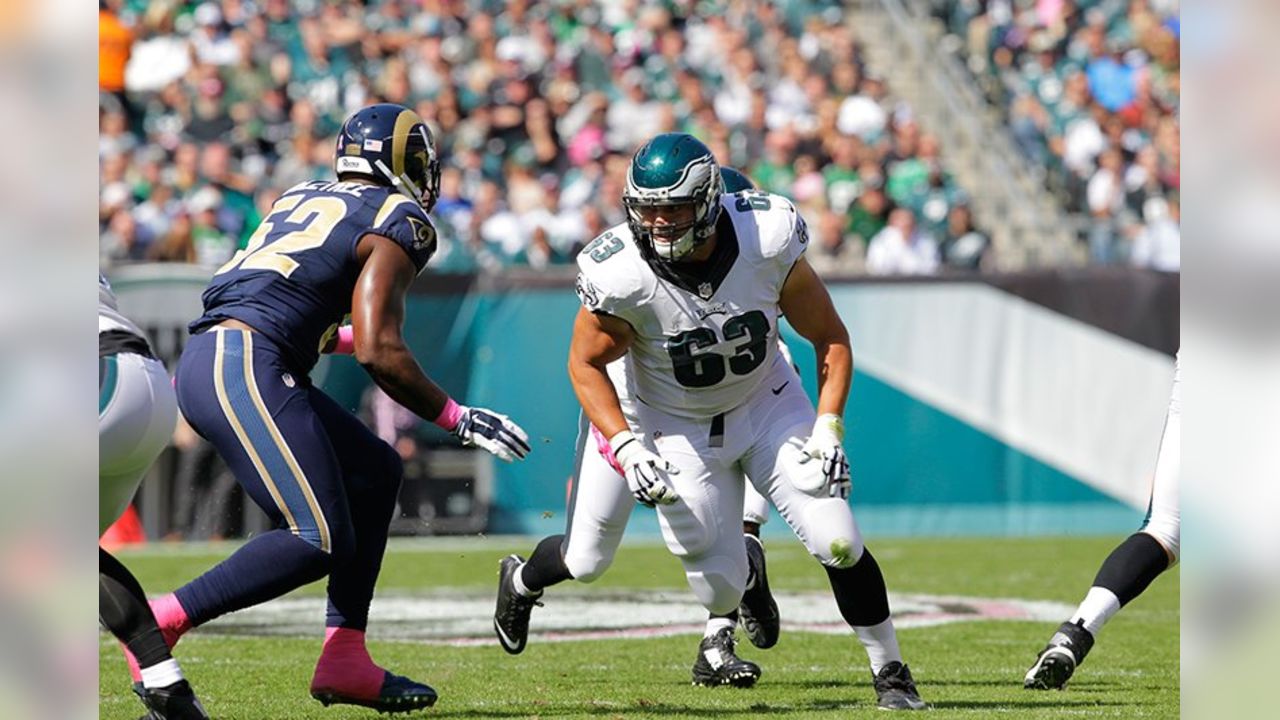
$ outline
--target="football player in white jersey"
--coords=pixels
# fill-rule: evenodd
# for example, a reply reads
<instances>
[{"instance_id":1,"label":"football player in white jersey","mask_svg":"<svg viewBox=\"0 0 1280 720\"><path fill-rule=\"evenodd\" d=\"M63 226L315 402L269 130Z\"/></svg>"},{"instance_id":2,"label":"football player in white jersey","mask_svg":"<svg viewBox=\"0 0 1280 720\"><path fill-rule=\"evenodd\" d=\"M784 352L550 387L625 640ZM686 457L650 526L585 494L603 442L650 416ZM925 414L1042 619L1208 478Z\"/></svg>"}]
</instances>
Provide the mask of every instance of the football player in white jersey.
<instances>
[{"instance_id":1,"label":"football player in white jersey","mask_svg":"<svg viewBox=\"0 0 1280 720\"><path fill-rule=\"evenodd\" d=\"M803 221L786 198L757 192L722 196L720 171L709 149L689 134L661 134L642 146L631 161L624 193L627 221L600 236L578 256L580 308L568 359L570 376L585 414L606 439L636 496L656 504L665 541L682 562L695 595L721 622L702 640L693 670L695 681L720 676L740 662L734 653L733 619L748 581L747 552L738 530L746 478L756 485L828 573L840 610L868 652L880 708L925 709L900 653L880 569L864 546L847 500L850 476L843 448L843 413L853 370L848 335L823 285L802 256L809 238ZM816 348L819 386L818 413L800 386L799 377L777 350L779 312ZM625 357L634 403L628 416L609 377L608 364Z\"/></svg>"},{"instance_id":2,"label":"football player in white jersey","mask_svg":"<svg viewBox=\"0 0 1280 720\"><path fill-rule=\"evenodd\" d=\"M1075 670L1085 659L1103 625L1123 607L1143 592L1155 578L1178 561L1180 550L1180 507L1179 503L1181 398L1180 353L1175 362L1174 379L1162 437L1157 455L1147 516L1141 528L1114 549L1101 566L1086 596L1070 619L1060 626L1024 677L1024 689L1063 689Z\"/></svg>"},{"instance_id":3,"label":"football player in white jersey","mask_svg":"<svg viewBox=\"0 0 1280 720\"><path fill-rule=\"evenodd\" d=\"M164 365L154 356L143 332L120 312L108 281L99 273L99 536L124 512L144 474L167 444L177 422L177 407L174 391ZM137 689L149 711L144 720L208 720L164 639L139 583L123 564L100 547L100 620L139 660L143 686Z\"/></svg>"},{"instance_id":4,"label":"football player in white jersey","mask_svg":"<svg viewBox=\"0 0 1280 720\"><path fill-rule=\"evenodd\" d=\"M543 538L527 561L515 554L502 559L494 623L495 631L504 650L518 655L526 645L531 611L548 587L570 579L590 583L599 578L611 565L636 501L654 507L652 499L632 492L606 438L583 418L580 427L566 533ZM762 649L774 646L779 638L780 620L777 606L769 592L764 549L758 533L768 516L768 501L748 482L742 510L744 541L748 557L750 578L739 609L739 619L752 643ZM625 358L608 363L607 372L626 414L634 415L634 403ZM760 672L756 664L744 661L739 666L703 680L703 684L753 685ZM755 188L751 181L736 169L720 168L726 195ZM723 617L713 616L710 622L716 630L723 625ZM779 340L779 350L790 361L785 345Z\"/></svg>"}]
</instances>

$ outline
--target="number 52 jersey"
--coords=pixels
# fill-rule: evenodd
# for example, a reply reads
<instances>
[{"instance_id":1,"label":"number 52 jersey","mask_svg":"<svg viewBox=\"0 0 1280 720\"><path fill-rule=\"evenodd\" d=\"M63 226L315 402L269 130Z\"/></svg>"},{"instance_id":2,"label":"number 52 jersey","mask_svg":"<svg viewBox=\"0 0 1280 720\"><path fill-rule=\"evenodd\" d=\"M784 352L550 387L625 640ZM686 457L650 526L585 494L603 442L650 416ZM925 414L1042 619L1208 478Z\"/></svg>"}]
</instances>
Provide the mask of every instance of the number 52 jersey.
<instances>
[{"instance_id":1,"label":"number 52 jersey","mask_svg":"<svg viewBox=\"0 0 1280 720\"><path fill-rule=\"evenodd\" d=\"M295 185L278 199L243 249L217 271L202 297L204 314L188 326L193 335L226 319L237 319L251 326L279 346L296 372L306 374L314 366L320 351L351 310L352 293L361 270L355 247L365 234L379 234L399 244L420 272L430 258L436 246L436 232L422 206L391 188L359 183L315 181Z\"/></svg>"},{"instance_id":2,"label":"number 52 jersey","mask_svg":"<svg viewBox=\"0 0 1280 720\"><path fill-rule=\"evenodd\" d=\"M774 362L779 362L778 339L779 300L783 283L808 244L806 226L790 201L777 195L746 192L721 196L722 211L717 226L715 251L696 276L681 263L646 262L626 223L614 227L594 240L578 256L578 296L587 310L617 316L630 324L636 335L625 360L636 400L679 417L708 418L735 408L756 392Z\"/></svg>"}]
</instances>

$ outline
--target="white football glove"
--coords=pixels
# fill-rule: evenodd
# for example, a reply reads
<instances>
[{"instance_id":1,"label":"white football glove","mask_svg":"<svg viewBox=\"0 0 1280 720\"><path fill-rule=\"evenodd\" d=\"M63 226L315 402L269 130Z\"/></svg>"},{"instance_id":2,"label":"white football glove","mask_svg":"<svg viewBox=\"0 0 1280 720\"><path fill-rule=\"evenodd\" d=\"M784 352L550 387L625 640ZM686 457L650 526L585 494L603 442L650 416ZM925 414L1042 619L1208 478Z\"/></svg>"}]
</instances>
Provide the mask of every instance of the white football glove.
<instances>
[{"instance_id":1,"label":"white football glove","mask_svg":"<svg viewBox=\"0 0 1280 720\"><path fill-rule=\"evenodd\" d=\"M526 457L530 450L527 433L507 416L487 409L461 406L461 413L458 421L452 432L465 445L478 447L507 462Z\"/></svg>"},{"instance_id":2,"label":"white football glove","mask_svg":"<svg viewBox=\"0 0 1280 720\"><path fill-rule=\"evenodd\" d=\"M677 501L678 497L672 488L662 479L662 474L673 475L680 473L678 469L666 460L649 450L629 431L623 430L608 441L616 459L623 469L625 478L632 493L636 500L648 507L653 507L658 504L668 505Z\"/></svg>"},{"instance_id":3,"label":"white football glove","mask_svg":"<svg viewBox=\"0 0 1280 720\"><path fill-rule=\"evenodd\" d=\"M843 447L844 426L840 416L833 414L824 414L817 418L811 435L800 451L800 461L802 465L815 461L821 461L820 472L806 473L792 482L797 488L809 495L848 498L851 487L851 480L848 460Z\"/></svg>"}]
</instances>

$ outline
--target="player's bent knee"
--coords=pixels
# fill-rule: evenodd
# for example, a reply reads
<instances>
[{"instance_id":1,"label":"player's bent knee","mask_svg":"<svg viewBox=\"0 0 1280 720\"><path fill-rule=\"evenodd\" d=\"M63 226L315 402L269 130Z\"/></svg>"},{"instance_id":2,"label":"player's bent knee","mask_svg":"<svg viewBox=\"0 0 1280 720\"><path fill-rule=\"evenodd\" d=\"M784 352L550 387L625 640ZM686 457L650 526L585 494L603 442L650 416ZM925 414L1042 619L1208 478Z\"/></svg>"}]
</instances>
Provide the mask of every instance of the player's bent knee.
<instances>
[{"instance_id":1,"label":"player's bent knee","mask_svg":"<svg viewBox=\"0 0 1280 720\"><path fill-rule=\"evenodd\" d=\"M851 511L844 501L837 499L824 499L810 503L803 512L807 550L825 566L835 568L850 568L862 558L864 550L863 540L853 520Z\"/></svg>"},{"instance_id":2,"label":"player's bent knee","mask_svg":"<svg viewBox=\"0 0 1280 720\"><path fill-rule=\"evenodd\" d=\"M611 555L607 556L601 553L576 553L571 550L564 557L565 564L574 580L584 583L591 583L603 576L611 565L613 559Z\"/></svg>"},{"instance_id":3,"label":"player's bent knee","mask_svg":"<svg viewBox=\"0 0 1280 720\"><path fill-rule=\"evenodd\" d=\"M1170 566L1179 561L1180 555L1180 522L1177 518L1169 519L1154 517L1142 528L1141 532L1148 534L1158 542L1166 551L1170 557Z\"/></svg>"},{"instance_id":4,"label":"player's bent knee","mask_svg":"<svg viewBox=\"0 0 1280 720\"><path fill-rule=\"evenodd\" d=\"M726 615L735 610L740 603L747 579L748 571L745 561L740 564L728 557L718 556L686 563L686 576L691 589L700 602L709 612L719 615Z\"/></svg>"},{"instance_id":5,"label":"player's bent knee","mask_svg":"<svg viewBox=\"0 0 1280 720\"><path fill-rule=\"evenodd\" d=\"M811 548L811 551L821 564L828 567L843 569L855 566L863 555L864 546L860 537L856 535L849 537L833 537L822 544L820 548Z\"/></svg>"}]
</instances>

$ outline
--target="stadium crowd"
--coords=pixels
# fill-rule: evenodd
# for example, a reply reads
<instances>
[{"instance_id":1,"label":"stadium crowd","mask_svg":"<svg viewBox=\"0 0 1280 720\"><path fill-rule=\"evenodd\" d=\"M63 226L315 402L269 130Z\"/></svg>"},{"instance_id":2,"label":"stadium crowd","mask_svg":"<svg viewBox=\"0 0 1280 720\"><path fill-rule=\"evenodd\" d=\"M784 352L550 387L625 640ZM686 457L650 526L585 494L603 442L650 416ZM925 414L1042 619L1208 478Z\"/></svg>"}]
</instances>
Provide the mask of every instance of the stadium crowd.
<instances>
[{"instance_id":1,"label":"stadium crowd","mask_svg":"<svg viewBox=\"0 0 1280 720\"><path fill-rule=\"evenodd\" d=\"M950 33L962 38L970 67L992 101L1003 108L1020 149L1045 168L1049 183L1070 209L1088 215L1085 233L1094 263L1126 262L1162 270L1179 269L1179 183L1180 30L1177 0L930 0L934 15L945 22Z\"/></svg>"},{"instance_id":2,"label":"stadium crowd","mask_svg":"<svg viewBox=\"0 0 1280 720\"><path fill-rule=\"evenodd\" d=\"M659 131L689 131L707 142L721 162L747 172L762 189L794 198L816 239L808 258L822 273L932 273L945 268L972 269L989 253L989 239L974 226L965 195L946 172L939 143L863 64L859 46L835 0L732 0L499 2L495 0L368 0L361 2L262 0L109 0L100 4L100 247L103 266L140 261L193 262L216 268L245 243L277 195L300 180L332 177L333 139L343 116L362 105L385 100L413 107L432 124L444 167L436 218L442 244L430 267L441 272L487 272L570 263L577 249L623 217L621 195L627 161L638 144Z\"/></svg>"}]
</instances>

